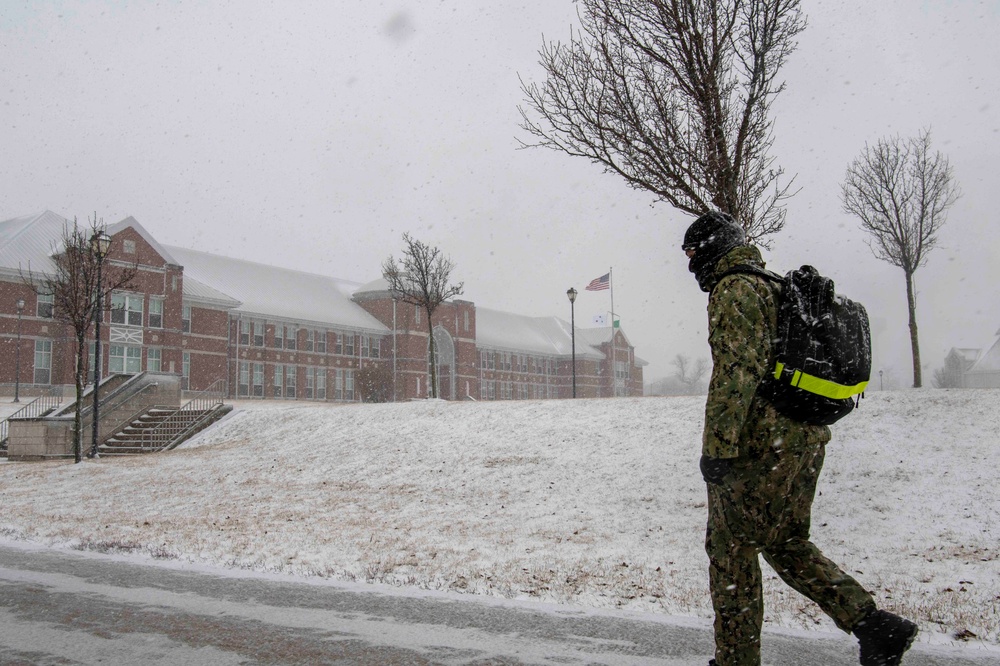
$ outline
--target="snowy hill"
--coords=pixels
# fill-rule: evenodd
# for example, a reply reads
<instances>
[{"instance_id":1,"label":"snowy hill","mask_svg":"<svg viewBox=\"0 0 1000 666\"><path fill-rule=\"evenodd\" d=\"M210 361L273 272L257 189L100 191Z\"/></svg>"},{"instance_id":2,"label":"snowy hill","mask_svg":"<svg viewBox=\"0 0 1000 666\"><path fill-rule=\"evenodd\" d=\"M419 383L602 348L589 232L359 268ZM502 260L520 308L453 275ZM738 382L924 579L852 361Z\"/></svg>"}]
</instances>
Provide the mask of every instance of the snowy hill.
<instances>
[{"instance_id":1,"label":"snowy hill","mask_svg":"<svg viewBox=\"0 0 1000 666\"><path fill-rule=\"evenodd\" d=\"M0 463L0 537L253 569L675 615L711 617L704 552L705 492L697 467L704 397L676 397L535 402L472 403L418 402L382 405L238 403L234 413L182 449L159 455L82 463ZM1000 643L1000 495L995 478L1000 464L1000 391L918 390L869 394L857 412L835 426L814 511L813 538L825 552L874 592L880 604L920 621L923 641L942 641L957 636ZM783 585L765 565L767 625L837 631L816 607Z\"/></svg>"}]
</instances>

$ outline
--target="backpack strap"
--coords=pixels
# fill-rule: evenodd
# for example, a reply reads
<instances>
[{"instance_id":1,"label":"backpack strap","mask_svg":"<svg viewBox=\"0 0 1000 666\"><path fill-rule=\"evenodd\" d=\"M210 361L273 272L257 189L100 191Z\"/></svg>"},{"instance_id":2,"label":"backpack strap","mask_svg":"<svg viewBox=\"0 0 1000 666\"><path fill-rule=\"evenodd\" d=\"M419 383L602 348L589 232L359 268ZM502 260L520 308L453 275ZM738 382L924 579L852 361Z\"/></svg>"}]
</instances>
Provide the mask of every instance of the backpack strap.
<instances>
[{"instance_id":1,"label":"backpack strap","mask_svg":"<svg viewBox=\"0 0 1000 666\"><path fill-rule=\"evenodd\" d=\"M757 266L744 264L740 264L732 267L723 272L718 278L712 289L713 292L715 288L726 276L737 274L746 274L755 275L771 281L781 285L786 284L786 279L778 274Z\"/></svg>"}]
</instances>

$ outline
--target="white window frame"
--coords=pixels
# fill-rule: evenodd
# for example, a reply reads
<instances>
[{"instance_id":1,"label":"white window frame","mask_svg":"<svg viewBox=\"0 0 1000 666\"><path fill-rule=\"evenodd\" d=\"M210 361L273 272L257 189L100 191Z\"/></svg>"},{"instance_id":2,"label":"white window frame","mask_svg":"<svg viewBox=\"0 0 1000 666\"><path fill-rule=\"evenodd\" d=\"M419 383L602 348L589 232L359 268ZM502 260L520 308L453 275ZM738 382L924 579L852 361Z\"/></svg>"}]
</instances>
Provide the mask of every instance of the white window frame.
<instances>
[{"instance_id":1,"label":"white window frame","mask_svg":"<svg viewBox=\"0 0 1000 666\"><path fill-rule=\"evenodd\" d=\"M149 328L155 328L162 329L163 327L164 298L151 296L149 303L148 324Z\"/></svg>"},{"instance_id":2,"label":"white window frame","mask_svg":"<svg viewBox=\"0 0 1000 666\"><path fill-rule=\"evenodd\" d=\"M143 315L144 297L140 294L133 294L116 292L112 293L111 304L111 323L115 325L134 327L141 327L143 324Z\"/></svg>"},{"instance_id":3,"label":"white window frame","mask_svg":"<svg viewBox=\"0 0 1000 666\"><path fill-rule=\"evenodd\" d=\"M52 340L35 340L33 383L46 385L51 384L52 352Z\"/></svg>"},{"instance_id":4,"label":"white window frame","mask_svg":"<svg viewBox=\"0 0 1000 666\"><path fill-rule=\"evenodd\" d=\"M53 318L54 314L54 294L50 293L37 293L36 312L36 316L40 318Z\"/></svg>"},{"instance_id":5,"label":"white window frame","mask_svg":"<svg viewBox=\"0 0 1000 666\"><path fill-rule=\"evenodd\" d=\"M146 368L147 372L162 372L162 349L158 347L151 347L147 349L147 355Z\"/></svg>"}]
</instances>

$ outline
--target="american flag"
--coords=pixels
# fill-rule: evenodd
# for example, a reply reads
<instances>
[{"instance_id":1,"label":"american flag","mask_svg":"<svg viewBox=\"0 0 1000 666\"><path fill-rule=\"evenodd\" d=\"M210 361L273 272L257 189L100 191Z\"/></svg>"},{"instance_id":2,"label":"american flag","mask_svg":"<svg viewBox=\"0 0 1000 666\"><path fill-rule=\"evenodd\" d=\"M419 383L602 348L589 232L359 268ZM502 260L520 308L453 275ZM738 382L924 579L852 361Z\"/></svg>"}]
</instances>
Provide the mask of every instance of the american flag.
<instances>
[{"instance_id":1,"label":"american flag","mask_svg":"<svg viewBox=\"0 0 1000 666\"><path fill-rule=\"evenodd\" d=\"M608 273L591 281L586 287L585 289L589 291L597 291L610 289L610 273Z\"/></svg>"}]
</instances>

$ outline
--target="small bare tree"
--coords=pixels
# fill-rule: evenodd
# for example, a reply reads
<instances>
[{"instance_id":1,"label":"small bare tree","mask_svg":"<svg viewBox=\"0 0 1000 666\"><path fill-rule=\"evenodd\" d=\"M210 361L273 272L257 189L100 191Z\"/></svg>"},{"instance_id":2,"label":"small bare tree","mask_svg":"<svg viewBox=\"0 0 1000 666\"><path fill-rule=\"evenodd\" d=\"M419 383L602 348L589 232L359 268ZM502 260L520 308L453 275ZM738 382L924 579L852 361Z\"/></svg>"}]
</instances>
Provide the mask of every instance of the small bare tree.
<instances>
[{"instance_id":1,"label":"small bare tree","mask_svg":"<svg viewBox=\"0 0 1000 666\"><path fill-rule=\"evenodd\" d=\"M426 245L404 233L403 237L404 247L402 256L398 262L391 256L383 262L382 271L391 291L398 300L420 307L426 314L429 341L428 345L430 374L430 396L438 398L437 375L437 352L434 338L432 317L435 310L445 301L463 293L463 282L453 285L448 283L455 264L450 259L443 256L439 248Z\"/></svg>"},{"instance_id":2,"label":"small bare tree","mask_svg":"<svg viewBox=\"0 0 1000 666\"><path fill-rule=\"evenodd\" d=\"M713 208L730 214L743 225L749 240L766 247L765 238L783 228L791 181L782 183L783 169L776 167L770 153L773 142L771 104L785 86L777 75L796 46L795 38L806 26L797 0L579 0L581 28L566 43L546 43L539 53L547 78L544 84L522 84L527 109L521 108L522 128L534 138L521 146L540 146L587 158L625 179L630 186L650 192L680 210L697 216Z\"/></svg>"},{"instance_id":3,"label":"small bare tree","mask_svg":"<svg viewBox=\"0 0 1000 666\"><path fill-rule=\"evenodd\" d=\"M946 220L946 212L961 196L948 159L939 152L932 152L930 130L923 130L918 136L906 139L896 136L879 140L875 145L868 145L848 168L842 188L843 210L859 218L862 229L870 235L869 245L876 257L902 269L904 273L908 311L913 370L913 387L921 387L922 380L913 276L917 269L926 263L928 253L937 245L937 233Z\"/></svg>"},{"instance_id":4,"label":"small bare tree","mask_svg":"<svg viewBox=\"0 0 1000 666\"><path fill-rule=\"evenodd\" d=\"M689 393L693 393L699 383L707 374L710 368L708 361L702 357L693 362L689 356L681 354L677 354L670 364L675 368L674 377L685 389Z\"/></svg>"},{"instance_id":5,"label":"small bare tree","mask_svg":"<svg viewBox=\"0 0 1000 666\"><path fill-rule=\"evenodd\" d=\"M87 337L96 317L111 309L111 292L120 289L134 289L133 281L137 273L137 266L103 261L100 279L102 312L97 313L98 275L98 257L92 246L92 239L105 232L104 220L98 221L95 214L94 220L89 220L89 228L79 227L75 218L72 225L65 225L59 246L53 248L51 272L35 272L29 267L27 273L22 273L22 281L37 294L51 294L53 298L53 318L72 329L76 345L75 381L76 401L74 420L74 456L77 463L83 459L82 415L83 397L88 369L88 355Z\"/></svg>"}]
</instances>

